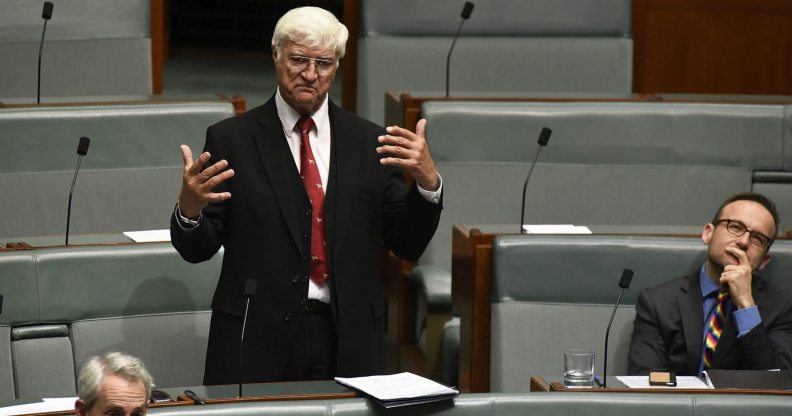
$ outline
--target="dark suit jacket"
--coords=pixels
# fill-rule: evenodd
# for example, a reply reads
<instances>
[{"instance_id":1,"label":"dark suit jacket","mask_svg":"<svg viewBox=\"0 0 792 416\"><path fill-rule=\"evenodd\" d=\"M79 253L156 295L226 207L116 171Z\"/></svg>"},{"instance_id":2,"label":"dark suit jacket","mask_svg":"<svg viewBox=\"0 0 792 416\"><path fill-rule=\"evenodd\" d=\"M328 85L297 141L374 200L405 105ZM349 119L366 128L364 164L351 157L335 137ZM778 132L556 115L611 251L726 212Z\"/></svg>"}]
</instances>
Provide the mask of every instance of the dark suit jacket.
<instances>
[{"instance_id":1,"label":"dark suit jacket","mask_svg":"<svg viewBox=\"0 0 792 416\"><path fill-rule=\"evenodd\" d=\"M212 316L204 378L205 384L281 381L293 338L303 316L302 301L307 297L311 223L309 199L302 185L272 98L265 104L242 115L224 120L208 128L205 147L212 155L211 164L225 158L236 175L215 189L232 193L230 200L206 206L199 227L184 232L172 218L171 231L173 245L186 260L199 263L212 257L222 245L225 249L221 273L212 303ZM383 242L401 258L413 260L420 256L433 235L439 221L441 206L422 199L414 185L409 190L400 170L381 165L376 150L378 136L385 133L383 128L345 111L331 102L329 112L332 129L330 170L324 208L331 286L331 301L337 336L337 371L339 376L362 376L385 372L385 303L379 275L379 255ZM239 375L240 334L244 309L243 291L246 279L257 280L257 291L250 308L245 337L243 374Z\"/></svg>"},{"instance_id":2,"label":"dark suit jacket","mask_svg":"<svg viewBox=\"0 0 792 416\"><path fill-rule=\"evenodd\" d=\"M639 296L629 352L628 374L647 374L653 368L666 368L680 375L696 375L702 355L704 321L698 272L643 290ZM737 338L737 330L733 315L730 313L713 358L713 368L724 369L792 369L792 298L779 288L755 275L752 282L753 295L763 322L741 338Z\"/></svg>"}]
</instances>

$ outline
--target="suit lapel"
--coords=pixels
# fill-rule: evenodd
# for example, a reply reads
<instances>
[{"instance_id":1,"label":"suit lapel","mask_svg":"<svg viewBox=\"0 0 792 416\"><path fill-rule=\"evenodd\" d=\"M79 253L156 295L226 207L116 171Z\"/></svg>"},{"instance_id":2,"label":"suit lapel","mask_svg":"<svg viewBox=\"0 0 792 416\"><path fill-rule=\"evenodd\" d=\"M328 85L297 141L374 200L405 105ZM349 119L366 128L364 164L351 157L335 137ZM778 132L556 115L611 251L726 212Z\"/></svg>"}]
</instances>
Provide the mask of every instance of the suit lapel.
<instances>
[{"instance_id":1,"label":"suit lapel","mask_svg":"<svg viewBox=\"0 0 792 416\"><path fill-rule=\"evenodd\" d=\"M701 293L698 283L698 271L686 277L681 286L681 290L678 295L679 299L680 316L681 316L687 351L687 370L688 374L697 374L702 355L703 328L702 305Z\"/></svg>"},{"instance_id":2,"label":"suit lapel","mask_svg":"<svg viewBox=\"0 0 792 416\"><path fill-rule=\"evenodd\" d=\"M279 207L295 244L299 249L300 237L298 216L294 214L300 207L297 201L297 196L294 183L299 183L299 176L287 143L283 135L283 131L273 98L262 107L262 114L257 118L258 128L253 131L259 157L268 178Z\"/></svg>"},{"instance_id":3,"label":"suit lapel","mask_svg":"<svg viewBox=\"0 0 792 416\"><path fill-rule=\"evenodd\" d=\"M368 173L358 171L360 166L361 148L358 144L358 138L346 114L333 103L329 102L329 114L332 128L331 139L331 153L330 172L328 182L328 190L326 194L325 207L326 238L330 255L331 267L342 245L346 232L345 224L348 222L351 208L350 204L351 196L356 192L358 177Z\"/></svg>"}]
</instances>

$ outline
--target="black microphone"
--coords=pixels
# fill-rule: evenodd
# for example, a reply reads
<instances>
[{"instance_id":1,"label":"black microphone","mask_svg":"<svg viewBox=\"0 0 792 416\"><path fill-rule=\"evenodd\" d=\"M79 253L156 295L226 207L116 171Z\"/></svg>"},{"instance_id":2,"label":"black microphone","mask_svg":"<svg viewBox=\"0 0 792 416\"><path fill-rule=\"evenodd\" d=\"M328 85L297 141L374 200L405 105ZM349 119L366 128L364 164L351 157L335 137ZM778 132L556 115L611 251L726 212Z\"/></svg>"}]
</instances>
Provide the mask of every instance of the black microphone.
<instances>
[{"instance_id":1,"label":"black microphone","mask_svg":"<svg viewBox=\"0 0 792 416\"><path fill-rule=\"evenodd\" d=\"M550 137L552 133L552 130L546 127L543 127L538 140L539 148L536 154L525 181L523 191L521 205L521 217L519 225L520 229L520 234L524 234L523 223L524 225L525 203L527 186L542 149L548 144Z\"/></svg>"},{"instance_id":2,"label":"black microphone","mask_svg":"<svg viewBox=\"0 0 792 416\"><path fill-rule=\"evenodd\" d=\"M3 304L3 297L0 293L0 315L2 314Z\"/></svg>"},{"instance_id":3,"label":"black microphone","mask_svg":"<svg viewBox=\"0 0 792 416\"><path fill-rule=\"evenodd\" d=\"M450 68L450 61L452 52L454 48L456 42L461 32L464 22L469 19L472 13L474 6L473 2L465 2L463 9L461 13L462 20L461 20L457 31L452 42L451 48L448 53L446 67L446 92L445 96L449 98L449 90Z\"/></svg>"},{"instance_id":4,"label":"black microphone","mask_svg":"<svg viewBox=\"0 0 792 416\"><path fill-rule=\"evenodd\" d=\"M77 152L78 156L78 160L75 171L71 188L69 195L67 211L67 219L65 241L65 245L69 245L69 236L70 222L72 199L73 194L76 183L77 177L81 162L82 157L86 155L91 140L87 137L81 137L78 144Z\"/></svg>"},{"instance_id":5,"label":"black microphone","mask_svg":"<svg viewBox=\"0 0 792 416\"><path fill-rule=\"evenodd\" d=\"M248 310L251 299L255 296L257 281L252 278L246 280L244 288L245 308L245 312L244 312L242 329L240 341L239 368L240 383L239 384L238 397L242 398L242 383L243 365L244 339L246 322L248 315Z\"/></svg>"},{"instance_id":6,"label":"black microphone","mask_svg":"<svg viewBox=\"0 0 792 416\"><path fill-rule=\"evenodd\" d=\"M40 104L40 100L41 68L41 62L43 46L47 24L48 20L52 17L53 7L54 7L53 3L49 1L45 1L43 6L42 15L44 22L38 55L38 71L37 94L37 104Z\"/></svg>"},{"instance_id":7,"label":"black microphone","mask_svg":"<svg viewBox=\"0 0 792 416\"><path fill-rule=\"evenodd\" d=\"M602 387L606 389L607 383L607 368L608 346L608 338L612 323L621 298L625 289L629 288L634 272L629 269L623 269L622 275L618 284L620 288L619 294L607 327L605 337L605 343L603 373Z\"/></svg>"}]
</instances>

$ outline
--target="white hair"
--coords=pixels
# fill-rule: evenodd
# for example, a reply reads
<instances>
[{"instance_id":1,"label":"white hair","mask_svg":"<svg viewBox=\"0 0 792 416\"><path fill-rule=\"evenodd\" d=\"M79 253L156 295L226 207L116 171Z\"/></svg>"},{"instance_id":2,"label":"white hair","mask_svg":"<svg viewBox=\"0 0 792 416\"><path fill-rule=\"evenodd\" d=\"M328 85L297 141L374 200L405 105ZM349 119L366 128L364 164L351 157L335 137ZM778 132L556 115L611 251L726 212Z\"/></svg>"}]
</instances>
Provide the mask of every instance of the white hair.
<instances>
[{"instance_id":1,"label":"white hair","mask_svg":"<svg viewBox=\"0 0 792 416\"><path fill-rule=\"evenodd\" d=\"M146 403L149 400L153 386L153 380L143 363L139 358L118 352L110 352L100 356L91 357L82 367L78 379L78 394L80 399L85 403L85 407L89 409L95 404L99 397L99 387L102 381L103 375L115 375L133 382L143 381L146 392Z\"/></svg>"},{"instance_id":2,"label":"white hair","mask_svg":"<svg viewBox=\"0 0 792 416\"><path fill-rule=\"evenodd\" d=\"M275 27L271 45L276 52L276 57L280 57L280 48L283 41L288 40L309 47L324 47L335 50L337 61L344 57L345 48L349 35L347 28L329 11L316 7L299 7L289 11L280 18Z\"/></svg>"}]
</instances>

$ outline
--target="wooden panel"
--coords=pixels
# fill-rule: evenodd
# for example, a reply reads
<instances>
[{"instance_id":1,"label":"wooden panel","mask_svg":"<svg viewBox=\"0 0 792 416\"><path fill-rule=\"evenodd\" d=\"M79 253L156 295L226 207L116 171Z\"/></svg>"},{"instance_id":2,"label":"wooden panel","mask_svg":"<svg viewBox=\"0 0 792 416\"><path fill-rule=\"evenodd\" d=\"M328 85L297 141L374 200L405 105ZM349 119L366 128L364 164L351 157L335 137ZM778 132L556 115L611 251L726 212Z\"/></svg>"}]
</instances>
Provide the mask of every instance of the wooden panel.
<instances>
[{"instance_id":1,"label":"wooden panel","mask_svg":"<svg viewBox=\"0 0 792 416\"><path fill-rule=\"evenodd\" d=\"M358 50L357 46L359 33L359 0L343 0L343 23L346 25L349 32L349 40L347 41L345 57L342 61L343 68L342 77L342 107L348 111L352 112L356 112L357 74L357 66Z\"/></svg>"},{"instance_id":2,"label":"wooden panel","mask_svg":"<svg viewBox=\"0 0 792 416\"><path fill-rule=\"evenodd\" d=\"M150 23L151 41L152 63L152 94L162 94L163 69L164 59L167 48L167 33L165 29L165 0L151 0L151 16Z\"/></svg>"},{"instance_id":3,"label":"wooden panel","mask_svg":"<svg viewBox=\"0 0 792 416\"><path fill-rule=\"evenodd\" d=\"M792 1L782 0L634 0L633 8L634 74L633 91L639 93L702 93L725 94L792 94Z\"/></svg>"}]
</instances>

